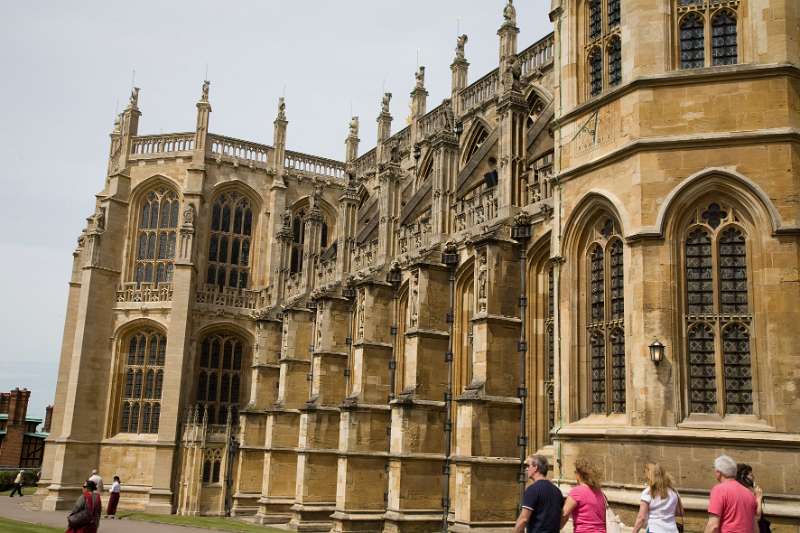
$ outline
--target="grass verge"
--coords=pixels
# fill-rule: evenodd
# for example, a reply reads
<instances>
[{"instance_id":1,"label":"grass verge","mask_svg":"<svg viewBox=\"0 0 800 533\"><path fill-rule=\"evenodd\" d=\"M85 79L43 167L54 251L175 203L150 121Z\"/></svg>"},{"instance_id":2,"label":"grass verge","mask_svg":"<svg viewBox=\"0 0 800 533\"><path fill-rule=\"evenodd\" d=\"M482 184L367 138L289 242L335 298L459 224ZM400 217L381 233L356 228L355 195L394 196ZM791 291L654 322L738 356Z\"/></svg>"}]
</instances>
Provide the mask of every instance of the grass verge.
<instances>
[{"instance_id":1,"label":"grass verge","mask_svg":"<svg viewBox=\"0 0 800 533\"><path fill-rule=\"evenodd\" d=\"M234 533L286 533L285 530L267 527L248 523L240 521L234 518L191 516L165 515L151 514L135 512L120 512L117 517L125 519L159 523L172 525L187 526Z\"/></svg>"},{"instance_id":2,"label":"grass verge","mask_svg":"<svg viewBox=\"0 0 800 533\"><path fill-rule=\"evenodd\" d=\"M64 533L64 528L56 528L48 526L15 521L0 517L0 533Z\"/></svg>"}]
</instances>

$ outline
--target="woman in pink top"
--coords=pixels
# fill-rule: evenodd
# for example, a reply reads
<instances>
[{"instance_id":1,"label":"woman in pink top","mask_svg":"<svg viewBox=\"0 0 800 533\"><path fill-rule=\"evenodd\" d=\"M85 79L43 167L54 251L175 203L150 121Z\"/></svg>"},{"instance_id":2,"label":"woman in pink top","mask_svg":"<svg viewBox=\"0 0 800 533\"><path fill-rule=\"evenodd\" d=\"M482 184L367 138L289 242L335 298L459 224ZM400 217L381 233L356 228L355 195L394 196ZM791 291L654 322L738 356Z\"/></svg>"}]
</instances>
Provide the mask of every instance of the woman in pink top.
<instances>
[{"instance_id":1,"label":"woman in pink top","mask_svg":"<svg viewBox=\"0 0 800 533\"><path fill-rule=\"evenodd\" d=\"M573 529L575 533L606 533L606 499L600 487L599 477L594 466L587 459L579 458L575 464L575 472L578 483L570 492L563 506L561 525L562 529L571 516L573 522Z\"/></svg>"}]
</instances>

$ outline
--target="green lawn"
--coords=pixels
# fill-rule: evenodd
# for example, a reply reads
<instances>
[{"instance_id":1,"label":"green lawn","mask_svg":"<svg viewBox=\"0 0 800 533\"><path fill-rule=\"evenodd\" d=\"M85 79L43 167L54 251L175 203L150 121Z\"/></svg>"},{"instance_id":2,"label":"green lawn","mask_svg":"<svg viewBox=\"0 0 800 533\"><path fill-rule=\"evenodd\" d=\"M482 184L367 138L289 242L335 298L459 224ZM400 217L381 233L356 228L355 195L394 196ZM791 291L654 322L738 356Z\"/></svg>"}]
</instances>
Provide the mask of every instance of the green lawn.
<instances>
[{"instance_id":1,"label":"green lawn","mask_svg":"<svg viewBox=\"0 0 800 533\"><path fill-rule=\"evenodd\" d=\"M49 526L30 524L7 519L0 517L0 533L63 533L65 528L54 528Z\"/></svg>"},{"instance_id":2,"label":"green lawn","mask_svg":"<svg viewBox=\"0 0 800 533\"><path fill-rule=\"evenodd\" d=\"M126 519L160 523L174 525L189 526L227 532L240 533L287 533L284 530L246 523L232 518L210 517L196 517L172 515L160 515L135 512L134 513L122 512L117 515Z\"/></svg>"}]
</instances>

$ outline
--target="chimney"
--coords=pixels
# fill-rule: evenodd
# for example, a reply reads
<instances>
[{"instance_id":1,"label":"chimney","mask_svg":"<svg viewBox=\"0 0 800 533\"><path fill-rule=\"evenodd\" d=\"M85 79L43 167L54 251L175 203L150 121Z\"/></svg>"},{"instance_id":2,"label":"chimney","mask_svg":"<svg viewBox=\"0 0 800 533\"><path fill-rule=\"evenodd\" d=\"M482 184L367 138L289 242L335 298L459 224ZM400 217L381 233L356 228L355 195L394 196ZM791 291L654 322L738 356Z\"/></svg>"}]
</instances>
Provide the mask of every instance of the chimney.
<instances>
[{"instance_id":1,"label":"chimney","mask_svg":"<svg viewBox=\"0 0 800 533\"><path fill-rule=\"evenodd\" d=\"M27 411L28 402L30 395L30 390L15 388L10 394L8 409L8 426L24 425Z\"/></svg>"},{"instance_id":2,"label":"chimney","mask_svg":"<svg viewBox=\"0 0 800 533\"><path fill-rule=\"evenodd\" d=\"M53 410L53 405L48 405L46 408L44 422L41 431L44 433L50 433L51 427L52 418Z\"/></svg>"}]
</instances>

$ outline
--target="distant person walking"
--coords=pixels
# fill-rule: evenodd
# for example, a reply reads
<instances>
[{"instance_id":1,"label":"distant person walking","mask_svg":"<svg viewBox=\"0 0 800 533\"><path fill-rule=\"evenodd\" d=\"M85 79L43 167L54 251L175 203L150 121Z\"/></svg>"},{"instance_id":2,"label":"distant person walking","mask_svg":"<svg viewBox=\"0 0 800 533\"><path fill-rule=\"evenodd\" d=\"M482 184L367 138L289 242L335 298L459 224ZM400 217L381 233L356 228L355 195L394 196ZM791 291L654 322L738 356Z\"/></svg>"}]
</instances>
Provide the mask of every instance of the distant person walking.
<instances>
[{"instance_id":1,"label":"distant person walking","mask_svg":"<svg viewBox=\"0 0 800 533\"><path fill-rule=\"evenodd\" d=\"M97 533L99 525L102 505L100 495L96 492L97 488L96 484L91 480L87 480L84 485L82 494L78 498L68 516L68 528L66 533Z\"/></svg>"},{"instance_id":2,"label":"distant person walking","mask_svg":"<svg viewBox=\"0 0 800 533\"><path fill-rule=\"evenodd\" d=\"M640 496L640 508L632 533L638 533L643 529L649 533L678 533L678 527L676 523L676 516L684 517L684 512L680 498L672 485L672 479L658 463L645 465L645 471L646 487Z\"/></svg>"},{"instance_id":3,"label":"distant person walking","mask_svg":"<svg viewBox=\"0 0 800 533\"><path fill-rule=\"evenodd\" d=\"M96 486L98 492L101 493L104 491L104 487L102 477L98 473L97 469L93 469L91 475L91 476L87 479L94 482Z\"/></svg>"},{"instance_id":4,"label":"distant person walking","mask_svg":"<svg viewBox=\"0 0 800 533\"><path fill-rule=\"evenodd\" d=\"M24 471L20 470L16 476L14 481L14 485L12 490L9 496L13 497L17 492L21 498L23 494L22 488L24 481Z\"/></svg>"},{"instance_id":5,"label":"distant person walking","mask_svg":"<svg viewBox=\"0 0 800 533\"><path fill-rule=\"evenodd\" d=\"M756 516L758 507L755 495L747 488L736 481L737 465L733 459L723 454L714 461L714 470L716 479L719 483L712 488L710 495L708 510L709 516L705 529L705 533L748 533L759 531Z\"/></svg>"},{"instance_id":6,"label":"distant person walking","mask_svg":"<svg viewBox=\"0 0 800 533\"><path fill-rule=\"evenodd\" d=\"M560 530L561 514L564 501L562 493L554 484L547 480L547 475L550 468L546 457L539 455L532 455L527 458L525 464L528 478L534 481L524 492L521 511L514 529L514 533L524 533L527 526L527 533L556 533Z\"/></svg>"},{"instance_id":7,"label":"distant person walking","mask_svg":"<svg viewBox=\"0 0 800 533\"><path fill-rule=\"evenodd\" d=\"M120 497L121 488L119 476L114 476L112 485L108 492L110 492L108 504L106 514L109 517L114 518L116 513L117 507Z\"/></svg>"},{"instance_id":8,"label":"distant person walking","mask_svg":"<svg viewBox=\"0 0 800 533\"><path fill-rule=\"evenodd\" d=\"M606 533L606 499L601 489L600 477L594 465L584 458L578 458L575 463L575 473L578 484L570 492L562 509L561 527L563 528L571 516L573 523L573 533Z\"/></svg>"}]
</instances>

